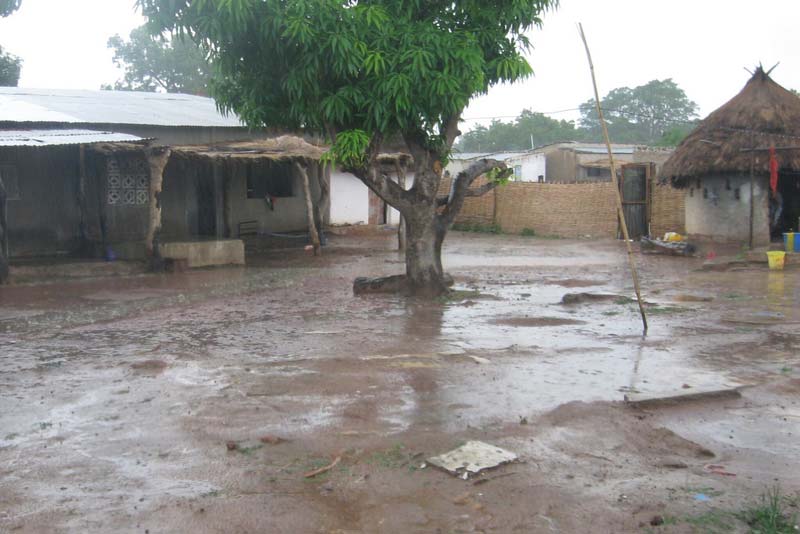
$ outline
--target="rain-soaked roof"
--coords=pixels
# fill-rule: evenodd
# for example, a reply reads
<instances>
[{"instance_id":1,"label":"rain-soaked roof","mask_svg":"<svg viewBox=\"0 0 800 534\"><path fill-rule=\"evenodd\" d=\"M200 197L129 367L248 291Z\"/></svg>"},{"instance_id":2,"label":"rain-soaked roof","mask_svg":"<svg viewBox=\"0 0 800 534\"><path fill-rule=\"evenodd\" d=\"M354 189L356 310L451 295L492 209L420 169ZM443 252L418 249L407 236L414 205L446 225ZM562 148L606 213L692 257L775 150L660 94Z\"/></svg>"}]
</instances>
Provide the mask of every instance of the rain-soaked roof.
<instances>
[{"instance_id":1,"label":"rain-soaked roof","mask_svg":"<svg viewBox=\"0 0 800 534\"><path fill-rule=\"evenodd\" d=\"M47 146L81 144L86 144L102 142L125 142L142 141L143 139L129 134L81 129L55 129L51 130L0 130L0 146Z\"/></svg>"},{"instance_id":2,"label":"rain-soaked roof","mask_svg":"<svg viewBox=\"0 0 800 534\"><path fill-rule=\"evenodd\" d=\"M170 126L219 127L243 127L241 121L235 116L224 116L217 110L214 99L192 95L125 91L108 91L41 89L33 89L10 87L0 87L0 122L31 123L114 124Z\"/></svg>"}]
</instances>

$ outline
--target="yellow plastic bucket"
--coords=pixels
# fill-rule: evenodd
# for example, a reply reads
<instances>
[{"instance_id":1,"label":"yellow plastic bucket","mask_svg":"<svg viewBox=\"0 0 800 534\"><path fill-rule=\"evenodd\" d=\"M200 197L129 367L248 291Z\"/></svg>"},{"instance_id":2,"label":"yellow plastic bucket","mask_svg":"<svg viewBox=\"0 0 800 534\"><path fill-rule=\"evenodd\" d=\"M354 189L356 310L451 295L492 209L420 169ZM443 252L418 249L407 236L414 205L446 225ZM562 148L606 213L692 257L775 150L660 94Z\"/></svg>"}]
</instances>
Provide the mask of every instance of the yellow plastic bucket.
<instances>
[{"instance_id":1,"label":"yellow plastic bucket","mask_svg":"<svg viewBox=\"0 0 800 534\"><path fill-rule=\"evenodd\" d=\"M775 270L782 270L784 267L786 253L783 251L771 251L767 252L769 268Z\"/></svg>"}]
</instances>

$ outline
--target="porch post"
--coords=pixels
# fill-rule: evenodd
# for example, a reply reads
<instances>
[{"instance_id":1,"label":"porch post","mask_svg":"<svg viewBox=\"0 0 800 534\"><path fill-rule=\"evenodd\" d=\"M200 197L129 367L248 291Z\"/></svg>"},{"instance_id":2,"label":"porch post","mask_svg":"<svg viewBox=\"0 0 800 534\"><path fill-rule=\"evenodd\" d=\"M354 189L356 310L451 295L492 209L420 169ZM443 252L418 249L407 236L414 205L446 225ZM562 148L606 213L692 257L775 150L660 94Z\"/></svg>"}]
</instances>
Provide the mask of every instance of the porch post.
<instances>
[{"instance_id":1,"label":"porch post","mask_svg":"<svg viewBox=\"0 0 800 534\"><path fill-rule=\"evenodd\" d=\"M161 229L162 220L161 219L162 210L160 202L160 195L162 191L163 183L163 173L167 163L171 154L171 150L167 147L160 146L154 147L150 146L144 150L148 162L150 177L149 200L149 210L148 227L145 241L147 256L150 258L160 258L160 254L157 237Z\"/></svg>"},{"instance_id":2,"label":"porch post","mask_svg":"<svg viewBox=\"0 0 800 534\"><path fill-rule=\"evenodd\" d=\"M306 205L308 228L315 256L320 255L321 250L321 246L314 219L314 210L313 201L310 189L309 177L305 167L295 160L294 167L299 173L302 179L304 193Z\"/></svg>"}]
</instances>

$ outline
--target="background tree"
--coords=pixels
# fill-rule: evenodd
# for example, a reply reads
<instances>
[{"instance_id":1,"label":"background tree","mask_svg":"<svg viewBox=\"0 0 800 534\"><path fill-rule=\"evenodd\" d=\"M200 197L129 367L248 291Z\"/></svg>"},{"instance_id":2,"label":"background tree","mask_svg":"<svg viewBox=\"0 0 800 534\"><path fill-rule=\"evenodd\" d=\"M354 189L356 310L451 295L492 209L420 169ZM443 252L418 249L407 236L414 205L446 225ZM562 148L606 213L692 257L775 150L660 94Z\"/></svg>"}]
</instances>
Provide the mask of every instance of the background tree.
<instances>
[{"instance_id":1,"label":"background tree","mask_svg":"<svg viewBox=\"0 0 800 534\"><path fill-rule=\"evenodd\" d=\"M0 45L0 86L4 86L17 87L21 72L22 62L21 58L5 52Z\"/></svg>"},{"instance_id":2,"label":"background tree","mask_svg":"<svg viewBox=\"0 0 800 534\"><path fill-rule=\"evenodd\" d=\"M670 140L675 140L675 127L690 127L697 116L698 107L672 79L654 80L634 88L624 87L613 89L603 98L601 103L612 140L619 143L648 144L659 144L667 131L671 133ZM603 137L596 113L594 99L580 105L580 126L586 133L587 137L598 140Z\"/></svg>"},{"instance_id":3,"label":"background tree","mask_svg":"<svg viewBox=\"0 0 800 534\"><path fill-rule=\"evenodd\" d=\"M162 35L154 36L143 26L135 29L131 33L128 41L123 40L119 35L115 35L108 40L108 47L114 50L114 64L124 70L124 76L113 85L103 86L104 89L147 91L151 92L164 91L171 93L185 93L199 95L207 95L211 72L211 68L201 48L188 38L168 38Z\"/></svg>"},{"instance_id":4,"label":"background tree","mask_svg":"<svg viewBox=\"0 0 800 534\"><path fill-rule=\"evenodd\" d=\"M544 114L525 109L513 122L502 122L496 119L487 127L480 125L460 137L456 148L462 152L486 152L508 150L525 150L556 142L581 140L584 133L577 129L573 121L559 120L552 119Z\"/></svg>"},{"instance_id":5,"label":"background tree","mask_svg":"<svg viewBox=\"0 0 800 534\"><path fill-rule=\"evenodd\" d=\"M502 161L482 160L454 178L448 196L438 197L442 171L458 133L459 118L470 99L500 82L512 82L529 75L532 70L522 54L530 44L523 33L541 24L540 14L558 0L497 0L490 3L477 0L185 0L137 0L155 32L175 30L202 44L219 73L212 81L212 93L223 110L235 112L250 125L325 131L333 143L329 155L405 216L408 242L406 253L406 285L412 293L438 294L447 291L441 261L441 245L475 178L488 172L493 181L509 175ZM400 134L414 158L415 183L406 191L380 172L377 160L385 138Z\"/></svg>"},{"instance_id":6,"label":"background tree","mask_svg":"<svg viewBox=\"0 0 800 534\"><path fill-rule=\"evenodd\" d=\"M22 62L21 58L6 52L5 53L1 45L0 48L0 86L17 86L21 72ZM21 4L21 0L0 0L0 17L4 17L8 16L18 9Z\"/></svg>"},{"instance_id":7,"label":"background tree","mask_svg":"<svg viewBox=\"0 0 800 534\"><path fill-rule=\"evenodd\" d=\"M21 6L21 0L0 0L0 17L4 17L8 16L15 11Z\"/></svg>"}]
</instances>

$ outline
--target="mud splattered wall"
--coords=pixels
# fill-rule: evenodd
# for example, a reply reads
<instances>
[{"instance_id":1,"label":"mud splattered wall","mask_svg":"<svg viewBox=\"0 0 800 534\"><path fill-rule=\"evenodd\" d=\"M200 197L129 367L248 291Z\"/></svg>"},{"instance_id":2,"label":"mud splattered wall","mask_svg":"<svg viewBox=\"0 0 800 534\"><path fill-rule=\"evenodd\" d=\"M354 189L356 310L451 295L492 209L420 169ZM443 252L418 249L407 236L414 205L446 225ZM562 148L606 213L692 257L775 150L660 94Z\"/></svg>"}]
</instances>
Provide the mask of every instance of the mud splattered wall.
<instances>
[{"instance_id":1,"label":"mud splattered wall","mask_svg":"<svg viewBox=\"0 0 800 534\"><path fill-rule=\"evenodd\" d=\"M79 154L77 145L57 147L0 147L0 165L15 167L18 190L17 198L8 200L9 245L11 257L72 253L80 247L80 212L78 202L79 166Z\"/></svg>"}]
</instances>

